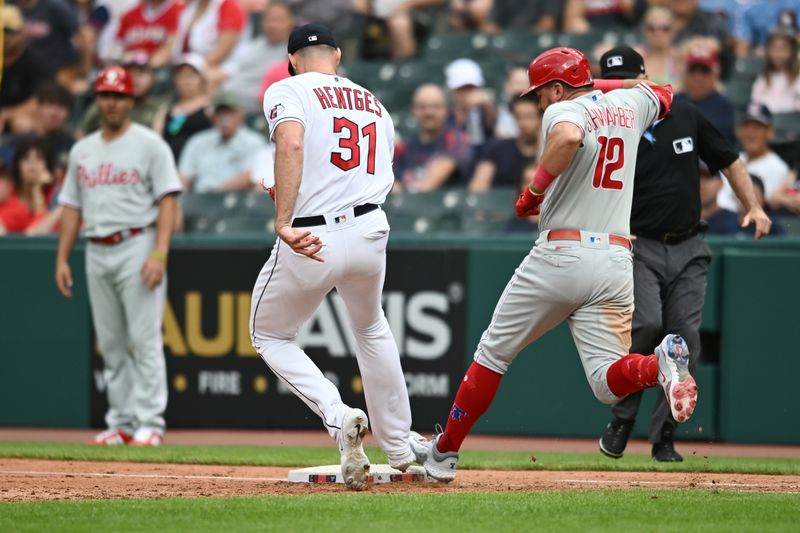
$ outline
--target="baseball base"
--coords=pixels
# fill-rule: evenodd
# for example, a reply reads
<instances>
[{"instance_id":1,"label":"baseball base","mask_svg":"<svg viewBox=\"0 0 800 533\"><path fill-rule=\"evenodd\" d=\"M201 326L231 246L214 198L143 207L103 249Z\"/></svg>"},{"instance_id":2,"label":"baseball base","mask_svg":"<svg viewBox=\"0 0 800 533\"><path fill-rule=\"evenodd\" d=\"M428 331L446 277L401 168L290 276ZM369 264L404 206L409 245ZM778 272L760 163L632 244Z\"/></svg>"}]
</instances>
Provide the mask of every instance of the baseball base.
<instances>
[{"instance_id":1,"label":"baseball base","mask_svg":"<svg viewBox=\"0 0 800 533\"><path fill-rule=\"evenodd\" d=\"M419 466L410 466L405 473L392 468L387 464L372 464L370 470L369 483L377 484L388 483L431 482L436 482L427 476L423 467ZM340 465L328 465L292 470L288 473L288 481L295 483L344 483Z\"/></svg>"}]
</instances>

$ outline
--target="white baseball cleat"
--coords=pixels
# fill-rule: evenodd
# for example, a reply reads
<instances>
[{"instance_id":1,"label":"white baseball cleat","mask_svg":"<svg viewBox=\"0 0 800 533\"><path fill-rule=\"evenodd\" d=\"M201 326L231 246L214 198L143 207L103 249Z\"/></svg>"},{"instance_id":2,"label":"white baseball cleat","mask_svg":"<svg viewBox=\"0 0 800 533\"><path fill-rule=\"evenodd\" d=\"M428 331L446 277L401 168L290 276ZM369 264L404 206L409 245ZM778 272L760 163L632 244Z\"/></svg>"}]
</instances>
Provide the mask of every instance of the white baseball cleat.
<instances>
[{"instance_id":1,"label":"white baseball cleat","mask_svg":"<svg viewBox=\"0 0 800 533\"><path fill-rule=\"evenodd\" d=\"M163 445L163 435L158 431L146 428L138 428L129 444L132 446L145 447L155 447Z\"/></svg>"},{"instance_id":2,"label":"white baseball cleat","mask_svg":"<svg viewBox=\"0 0 800 533\"><path fill-rule=\"evenodd\" d=\"M450 482L455 478L457 465L459 456L458 452L440 452L436 446L442 434L440 431L432 440L425 439L418 433L411 431L409 438L411 448L416 457L416 462L424 466L427 474L432 478L441 482Z\"/></svg>"},{"instance_id":3,"label":"white baseball cleat","mask_svg":"<svg viewBox=\"0 0 800 533\"><path fill-rule=\"evenodd\" d=\"M341 470L346 487L351 490L363 490L367 488L370 470L370 463L363 449L363 440L368 430L368 417L361 409L351 408L344 416L341 429L338 436L338 441L341 457Z\"/></svg>"},{"instance_id":4,"label":"white baseball cleat","mask_svg":"<svg viewBox=\"0 0 800 533\"><path fill-rule=\"evenodd\" d=\"M121 446L130 443L133 438L130 434L124 431L116 429L108 429L96 435L89 443L94 445L115 446Z\"/></svg>"},{"instance_id":5,"label":"white baseball cleat","mask_svg":"<svg viewBox=\"0 0 800 533\"><path fill-rule=\"evenodd\" d=\"M655 349L659 367L658 380L664 391L674 419L678 422L684 422L688 420L694 411L698 394L698 390L695 380L688 371L689 351L684 340L678 335L668 334Z\"/></svg>"},{"instance_id":6,"label":"white baseball cleat","mask_svg":"<svg viewBox=\"0 0 800 533\"><path fill-rule=\"evenodd\" d=\"M406 471L410 465L416 461L416 454L409 448L406 454L400 457L396 458L389 457L389 466L393 468L402 472Z\"/></svg>"}]
</instances>

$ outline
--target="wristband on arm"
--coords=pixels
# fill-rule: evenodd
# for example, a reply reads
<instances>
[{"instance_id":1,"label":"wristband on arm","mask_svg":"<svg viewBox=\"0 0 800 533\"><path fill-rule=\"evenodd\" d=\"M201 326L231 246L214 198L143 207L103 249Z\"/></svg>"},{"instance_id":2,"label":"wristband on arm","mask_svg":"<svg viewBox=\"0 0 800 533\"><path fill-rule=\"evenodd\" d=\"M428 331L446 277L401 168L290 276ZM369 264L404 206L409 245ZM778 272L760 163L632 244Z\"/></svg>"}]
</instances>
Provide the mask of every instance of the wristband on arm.
<instances>
[{"instance_id":1,"label":"wristband on arm","mask_svg":"<svg viewBox=\"0 0 800 533\"><path fill-rule=\"evenodd\" d=\"M537 195L541 195L557 176L550 173L541 165L539 165L533 178L530 188L533 193Z\"/></svg>"},{"instance_id":2,"label":"wristband on arm","mask_svg":"<svg viewBox=\"0 0 800 533\"><path fill-rule=\"evenodd\" d=\"M624 88L624 80L618 79L598 79L594 81L594 89L599 90L604 93L609 92L613 90L620 89Z\"/></svg>"}]
</instances>

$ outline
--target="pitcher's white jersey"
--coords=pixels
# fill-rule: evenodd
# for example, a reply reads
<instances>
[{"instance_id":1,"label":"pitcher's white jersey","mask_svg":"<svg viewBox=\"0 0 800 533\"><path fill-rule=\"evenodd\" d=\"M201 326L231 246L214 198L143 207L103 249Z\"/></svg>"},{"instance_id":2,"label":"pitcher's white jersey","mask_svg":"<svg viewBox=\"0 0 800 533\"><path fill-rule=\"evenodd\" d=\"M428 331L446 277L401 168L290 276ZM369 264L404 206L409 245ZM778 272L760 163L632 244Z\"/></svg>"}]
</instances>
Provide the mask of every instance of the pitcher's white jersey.
<instances>
[{"instance_id":1,"label":"pitcher's white jersey","mask_svg":"<svg viewBox=\"0 0 800 533\"><path fill-rule=\"evenodd\" d=\"M369 91L341 76L313 72L294 76L273 84L267 91L264 98L264 112L269 124L271 141L278 125L286 121L297 121L305 126L303 173L293 217L306 217L339 211L366 203L382 204L393 184L394 127L388 112Z\"/></svg>"},{"instance_id":2,"label":"pitcher's white jersey","mask_svg":"<svg viewBox=\"0 0 800 533\"><path fill-rule=\"evenodd\" d=\"M607 95L599 91L550 105L544 113L542 124L544 144L553 126L561 122L570 122L580 127L583 133L583 142L569 166L548 188L541 210L540 230L557 229L575 229L623 235L629 235L635 163L640 137L659 115L661 105L658 98L646 84L640 84L631 89L610 91Z\"/></svg>"}]
</instances>

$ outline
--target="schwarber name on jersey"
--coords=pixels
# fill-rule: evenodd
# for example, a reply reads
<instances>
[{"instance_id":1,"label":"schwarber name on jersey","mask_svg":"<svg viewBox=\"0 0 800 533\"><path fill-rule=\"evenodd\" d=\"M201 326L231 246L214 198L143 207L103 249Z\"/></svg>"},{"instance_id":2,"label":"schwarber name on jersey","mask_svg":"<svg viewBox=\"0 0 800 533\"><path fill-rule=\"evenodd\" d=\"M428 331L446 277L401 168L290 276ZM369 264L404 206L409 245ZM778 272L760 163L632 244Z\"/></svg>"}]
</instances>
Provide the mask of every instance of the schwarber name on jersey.
<instances>
[{"instance_id":1,"label":"schwarber name on jersey","mask_svg":"<svg viewBox=\"0 0 800 533\"><path fill-rule=\"evenodd\" d=\"M293 217L313 216L339 211L366 203L382 204L393 184L394 126L388 112L370 92L346 78L336 75L312 72L294 76L273 84L267 91L264 98L264 112L270 127L270 140L274 142L274 133L278 125L286 121L299 122L305 127L303 173Z\"/></svg>"},{"instance_id":2,"label":"schwarber name on jersey","mask_svg":"<svg viewBox=\"0 0 800 533\"><path fill-rule=\"evenodd\" d=\"M577 98L550 105L544 113L542 124L544 143L552 128L558 123L571 122L582 129L583 142L569 166L549 187L541 211L540 230L553 229L575 229L624 235L630 234L630 217L635 169L635 160L641 135L658 118L661 105L658 97L646 84L640 84L632 89L612 91L606 94L595 91Z\"/></svg>"}]
</instances>

